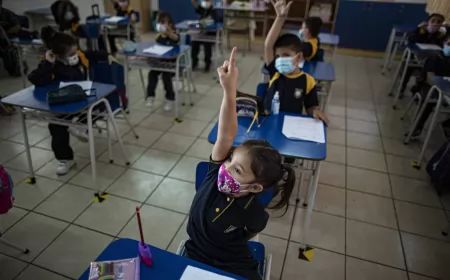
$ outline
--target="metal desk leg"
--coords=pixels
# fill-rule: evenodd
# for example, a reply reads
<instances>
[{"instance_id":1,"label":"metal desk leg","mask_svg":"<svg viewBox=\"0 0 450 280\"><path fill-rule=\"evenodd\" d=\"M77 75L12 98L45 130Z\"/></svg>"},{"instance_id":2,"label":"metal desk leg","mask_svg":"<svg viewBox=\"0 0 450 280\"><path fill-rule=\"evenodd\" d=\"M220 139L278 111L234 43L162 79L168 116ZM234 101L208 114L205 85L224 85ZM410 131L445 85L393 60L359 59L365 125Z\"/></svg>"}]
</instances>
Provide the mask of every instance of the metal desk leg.
<instances>
[{"instance_id":1,"label":"metal desk leg","mask_svg":"<svg viewBox=\"0 0 450 280\"><path fill-rule=\"evenodd\" d=\"M395 28L393 28L390 35L387 47L385 52L383 65L382 66L382 74L384 75L387 69L389 62L390 57L392 53L392 49L395 39L396 32Z\"/></svg>"},{"instance_id":2,"label":"metal desk leg","mask_svg":"<svg viewBox=\"0 0 450 280\"><path fill-rule=\"evenodd\" d=\"M21 108L17 111L19 111L19 113L22 129L23 136L24 140L25 148L30 176L27 182L31 184L35 184L36 183L36 179L34 174L34 170L33 168L31 154L27 130L25 119L25 117L23 113Z\"/></svg>"},{"instance_id":3,"label":"metal desk leg","mask_svg":"<svg viewBox=\"0 0 450 280\"><path fill-rule=\"evenodd\" d=\"M93 129L92 110L93 108L95 103L89 108L87 117L88 129L88 137L89 147L91 166L92 172L93 188L97 188L96 181L96 162L95 151L94 138ZM100 189L97 189L97 191L94 195L98 202L102 202L104 199L103 195L104 197L104 194L100 193ZM109 137L109 133L108 131L108 135Z\"/></svg>"},{"instance_id":4,"label":"metal desk leg","mask_svg":"<svg viewBox=\"0 0 450 280\"><path fill-rule=\"evenodd\" d=\"M26 79L24 71L25 71L24 66L24 62L23 58L22 49L20 46L21 45L17 45L18 50L19 62L19 67L22 80L23 89L27 87L26 83Z\"/></svg>"},{"instance_id":5,"label":"metal desk leg","mask_svg":"<svg viewBox=\"0 0 450 280\"><path fill-rule=\"evenodd\" d=\"M179 89L178 85L180 81L179 77L180 67L180 62L181 58L186 56L184 52L182 55L178 56L176 60L175 73L175 80L177 85L174 90L175 96L174 104L175 110L174 108L175 115L175 119L173 120L177 123L181 123L181 121L179 117Z\"/></svg>"},{"instance_id":6,"label":"metal desk leg","mask_svg":"<svg viewBox=\"0 0 450 280\"><path fill-rule=\"evenodd\" d=\"M405 62L405 58L407 54L407 50L406 49L403 53L401 60L395 72L393 81L389 91L388 96L393 96L394 91L400 75L403 64Z\"/></svg>"},{"instance_id":7,"label":"metal desk leg","mask_svg":"<svg viewBox=\"0 0 450 280\"><path fill-rule=\"evenodd\" d=\"M399 85L398 85L394 101L393 106L393 110L397 109L397 104L401 94L402 94L402 84L404 80L406 77L407 70L409 66L411 58L411 51L408 49L406 49L406 59L401 77L399 81Z\"/></svg>"}]
</instances>

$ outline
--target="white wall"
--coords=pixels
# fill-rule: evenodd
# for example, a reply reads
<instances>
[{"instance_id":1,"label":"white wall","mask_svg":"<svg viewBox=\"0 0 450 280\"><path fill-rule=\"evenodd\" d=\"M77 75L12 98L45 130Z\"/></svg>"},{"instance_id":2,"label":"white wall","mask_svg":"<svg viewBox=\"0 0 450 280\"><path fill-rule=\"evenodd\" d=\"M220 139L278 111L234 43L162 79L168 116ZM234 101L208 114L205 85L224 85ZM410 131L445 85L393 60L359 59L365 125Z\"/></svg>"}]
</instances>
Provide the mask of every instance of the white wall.
<instances>
[{"instance_id":1,"label":"white wall","mask_svg":"<svg viewBox=\"0 0 450 280\"><path fill-rule=\"evenodd\" d=\"M46 7L50 7L51 4L57 0L3 0L3 7L9 9L18 14L22 14L26 11ZM92 4L98 4L100 8L100 13L104 15L104 7L103 0L72 0L73 3L78 7L81 19L85 19L88 16L92 14L91 9Z\"/></svg>"}]
</instances>

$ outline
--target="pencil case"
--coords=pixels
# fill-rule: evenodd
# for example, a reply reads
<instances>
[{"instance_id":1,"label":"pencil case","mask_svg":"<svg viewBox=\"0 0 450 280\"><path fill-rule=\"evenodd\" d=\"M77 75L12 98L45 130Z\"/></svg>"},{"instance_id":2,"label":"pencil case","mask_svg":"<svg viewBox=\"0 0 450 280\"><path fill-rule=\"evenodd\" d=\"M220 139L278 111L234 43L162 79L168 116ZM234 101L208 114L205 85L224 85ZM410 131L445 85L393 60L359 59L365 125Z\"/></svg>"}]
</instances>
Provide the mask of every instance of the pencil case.
<instances>
[{"instance_id":1,"label":"pencil case","mask_svg":"<svg viewBox=\"0 0 450 280\"><path fill-rule=\"evenodd\" d=\"M76 102L81 101L86 99L87 97L85 90L79 85L73 84L74 85L70 85L54 90L48 92L46 97L48 105L58 105Z\"/></svg>"}]
</instances>

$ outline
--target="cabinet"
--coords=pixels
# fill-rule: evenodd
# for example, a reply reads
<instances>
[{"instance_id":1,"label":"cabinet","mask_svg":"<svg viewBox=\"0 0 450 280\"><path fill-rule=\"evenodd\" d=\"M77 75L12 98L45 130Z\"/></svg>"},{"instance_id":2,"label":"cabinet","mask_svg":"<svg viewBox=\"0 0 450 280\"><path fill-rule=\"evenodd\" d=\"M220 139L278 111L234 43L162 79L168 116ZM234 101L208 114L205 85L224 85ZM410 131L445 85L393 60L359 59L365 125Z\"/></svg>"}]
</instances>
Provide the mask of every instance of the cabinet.
<instances>
[{"instance_id":1,"label":"cabinet","mask_svg":"<svg viewBox=\"0 0 450 280\"><path fill-rule=\"evenodd\" d=\"M336 26L335 33L340 36L340 46L346 48L381 51L385 49L392 27L397 24L406 25L416 25L428 17L425 11L425 4L413 4L399 3L377 2L348 1L341 0L336 21Z\"/></svg>"}]
</instances>

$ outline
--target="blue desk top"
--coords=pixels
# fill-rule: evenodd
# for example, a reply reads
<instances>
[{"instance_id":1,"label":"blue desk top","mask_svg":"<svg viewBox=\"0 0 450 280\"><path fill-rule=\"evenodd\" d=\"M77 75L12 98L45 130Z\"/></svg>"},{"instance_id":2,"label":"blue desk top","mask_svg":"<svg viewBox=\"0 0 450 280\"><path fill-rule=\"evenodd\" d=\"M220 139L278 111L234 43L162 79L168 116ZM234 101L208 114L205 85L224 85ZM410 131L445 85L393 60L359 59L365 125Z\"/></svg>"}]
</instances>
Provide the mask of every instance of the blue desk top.
<instances>
[{"instance_id":1,"label":"blue desk top","mask_svg":"<svg viewBox=\"0 0 450 280\"><path fill-rule=\"evenodd\" d=\"M202 30L209 31L214 31L221 30L223 27L223 23L216 23L212 25L204 27L197 27L194 25L189 25L188 23L193 21L187 20L186 20L176 24L175 27L176 29L187 30L195 30L204 31Z\"/></svg>"},{"instance_id":2,"label":"blue desk top","mask_svg":"<svg viewBox=\"0 0 450 280\"><path fill-rule=\"evenodd\" d=\"M131 21L132 20L128 17L125 17L124 19L117 22L109 22L106 20L112 16L105 16L98 19L92 19L85 22L88 23L95 23L105 25L128 25Z\"/></svg>"},{"instance_id":3,"label":"blue desk top","mask_svg":"<svg viewBox=\"0 0 450 280\"><path fill-rule=\"evenodd\" d=\"M149 53L144 53L143 50L157 44L153 42L142 42L140 43L136 43L136 50L133 52L124 52L123 50L120 52L127 56L136 56L152 58L165 59L175 59L181 54L189 50L190 46L184 45L179 45L175 46L169 51L163 55L157 55Z\"/></svg>"},{"instance_id":4,"label":"blue desk top","mask_svg":"<svg viewBox=\"0 0 450 280\"><path fill-rule=\"evenodd\" d=\"M9 40L13 43L23 45L30 45L43 46L43 42L40 39L36 39L36 40L40 40L39 42L29 38L12 38Z\"/></svg>"},{"instance_id":5,"label":"blue desk top","mask_svg":"<svg viewBox=\"0 0 450 280\"><path fill-rule=\"evenodd\" d=\"M319 81L329 81L327 82L335 81L335 69L333 65L329 63L313 61L305 61L302 69L301 70L306 73L310 75L315 79ZM263 64L261 71L262 74L269 75L268 71L267 70Z\"/></svg>"},{"instance_id":6,"label":"blue desk top","mask_svg":"<svg viewBox=\"0 0 450 280\"><path fill-rule=\"evenodd\" d=\"M158 248L151 246L151 250L153 258L153 263L152 267L148 267L141 263L140 270L140 279L145 280L159 280L180 279L184 271L188 265L212 272L217 274L230 277L238 280L242 278L220 270L195 261L185 257L180 256ZM120 239L111 243L100 255L95 261L104 261L122 259L133 258L138 255L138 241L127 239ZM89 272L89 268L88 268L78 280L88 280Z\"/></svg>"},{"instance_id":7,"label":"blue desk top","mask_svg":"<svg viewBox=\"0 0 450 280\"><path fill-rule=\"evenodd\" d=\"M411 32L409 31L414 31L417 27L418 26L411 25L407 25L395 24L393 27L395 28L396 32L402 33Z\"/></svg>"},{"instance_id":8,"label":"blue desk top","mask_svg":"<svg viewBox=\"0 0 450 280\"><path fill-rule=\"evenodd\" d=\"M327 33L319 33L319 35L318 36L321 44L329 45L333 45L334 46L339 45L340 38L339 35Z\"/></svg>"},{"instance_id":9,"label":"blue desk top","mask_svg":"<svg viewBox=\"0 0 450 280\"><path fill-rule=\"evenodd\" d=\"M425 49L427 50L422 49L415 43L409 43L408 42L407 47L412 53L420 55L424 55L438 53L442 51L443 50L433 50Z\"/></svg>"},{"instance_id":10,"label":"blue desk top","mask_svg":"<svg viewBox=\"0 0 450 280\"><path fill-rule=\"evenodd\" d=\"M29 10L25 11L25 13L30 14L42 15L45 16L52 15L52 11L51 11L50 7L43 7L45 8L41 8Z\"/></svg>"},{"instance_id":11,"label":"blue desk top","mask_svg":"<svg viewBox=\"0 0 450 280\"><path fill-rule=\"evenodd\" d=\"M47 92L59 88L59 84L56 84L44 87L36 87L32 86L1 99L2 103L18 107L25 108L23 107L43 111L48 111L53 113L72 114L80 112L88 108L93 103L98 100L107 96L116 90L117 86L93 82L92 87L97 95L88 97L84 100L77 102L53 106L49 106L46 99Z\"/></svg>"},{"instance_id":12,"label":"blue desk top","mask_svg":"<svg viewBox=\"0 0 450 280\"><path fill-rule=\"evenodd\" d=\"M249 133L247 133L248 128L252 122L252 118L244 117L238 117L238 130L236 138L234 139L233 146L235 147L250 139L262 139L267 141L277 150L283 155L298 158L310 160L324 160L326 157L326 143L318 143L309 141L297 140L291 140L282 134L282 129L285 115L303 117L311 117L309 116L281 112L276 116L270 114L260 127L255 123ZM215 124L208 137L209 142L214 143L217 141L218 123ZM325 136L326 138L326 128L324 124Z\"/></svg>"},{"instance_id":13,"label":"blue desk top","mask_svg":"<svg viewBox=\"0 0 450 280\"><path fill-rule=\"evenodd\" d=\"M444 77L437 76L433 76L431 79L432 83L437 86L440 90L448 95L450 94L450 81L444 79Z\"/></svg>"}]
</instances>

